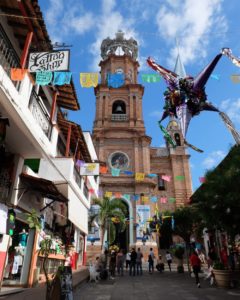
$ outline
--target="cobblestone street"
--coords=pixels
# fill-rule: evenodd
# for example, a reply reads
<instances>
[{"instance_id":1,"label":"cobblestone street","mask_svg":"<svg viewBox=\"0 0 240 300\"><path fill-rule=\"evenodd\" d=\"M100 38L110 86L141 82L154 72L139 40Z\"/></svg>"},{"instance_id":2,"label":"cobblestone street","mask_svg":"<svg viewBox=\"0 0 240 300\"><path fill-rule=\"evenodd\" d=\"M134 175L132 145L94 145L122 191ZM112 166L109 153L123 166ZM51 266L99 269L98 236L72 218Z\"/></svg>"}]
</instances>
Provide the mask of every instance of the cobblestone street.
<instances>
[{"instance_id":1,"label":"cobblestone street","mask_svg":"<svg viewBox=\"0 0 240 300\"><path fill-rule=\"evenodd\" d=\"M102 281L98 283L87 283L81 286L75 293L74 300L120 300L124 299L129 300L154 300L165 299L172 300L170 299L187 300L213 300L222 299L226 300L231 299L240 299L240 290L238 289L227 290L210 286L208 281L201 279L201 288L197 288L194 281L194 278L189 277L188 273L180 274L173 272L171 273L167 271L161 274L157 272L150 276L145 270L143 276L130 277L126 272L124 277L116 277L115 280Z\"/></svg>"}]
</instances>

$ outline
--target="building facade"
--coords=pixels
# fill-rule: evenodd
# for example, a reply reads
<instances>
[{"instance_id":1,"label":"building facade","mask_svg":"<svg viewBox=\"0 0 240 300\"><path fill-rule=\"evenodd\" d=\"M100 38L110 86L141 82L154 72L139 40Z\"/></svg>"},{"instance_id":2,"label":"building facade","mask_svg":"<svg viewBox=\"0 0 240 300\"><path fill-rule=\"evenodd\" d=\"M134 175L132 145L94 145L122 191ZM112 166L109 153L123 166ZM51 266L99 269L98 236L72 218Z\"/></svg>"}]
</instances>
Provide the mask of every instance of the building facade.
<instances>
[{"instance_id":1,"label":"building facade","mask_svg":"<svg viewBox=\"0 0 240 300\"><path fill-rule=\"evenodd\" d=\"M152 217L156 211L173 211L178 207L186 204L192 193L191 176L189 166L189 156L184 145L179 125L176 120L170 119L167 129L178 146L174 148L166 142L166 147L159 148L151 147L151 137L147 136L144 123L142 107L144 92L144 86L138 83L138 72L139 64L137 60L138 50L137 42L132 39L125 39L121 31L116 34L115 39L108 38L102 41L101 52L102 59L99 65L101 69L101 83L95 88L96 104L96 112L93 131L93 140L99 160L108 167L108 173L100 175L100 186L102 193L112 198L120 198L126 205L128 209L128 215L127 230L119 240L121 247L127 248L131 245L136 245L142 238L147 225L146 219ZM116 75L123 79L123 84L111 83L109 76ZM114 169L119 170L118 176L112 174ZM144 174L140 181L135 176L140 174ZM164 175L172 179L164 181ZM151 246L157 241L152 240Z\"/></svg>"},{"instance_id":2,"label":"building facade","mask_svg":"<svg viewBox=\"0 0 240 300\"><path fill-rule=\"evenodd\" d=\"M97 159L90 134L82 132L80 125L70 121L66 116L66 110L78 110L80 107L73 82L63 85L49 84L41 85L36 83L36 73L29 72L28 67L29 53L34 52L52 53L53 48L44 23L38 1L11 1L3 0L0 5L0 157L0 285L29 286L38 281L44 281L43 266L43 257L39 256L40 242L47 236L51 238L52 244L47 269L50 274L55 272L59 266L64 264L66 252L72 250L72 266L74 270L84 264L86 259L86 243L88 231L88 214L91 198L97 196L98 180L95 176L81 176L79 162L91 163ZM34 211L41 221L42 229L40 233L30 228L27 213Z\"/></svg>"}]
</instances>

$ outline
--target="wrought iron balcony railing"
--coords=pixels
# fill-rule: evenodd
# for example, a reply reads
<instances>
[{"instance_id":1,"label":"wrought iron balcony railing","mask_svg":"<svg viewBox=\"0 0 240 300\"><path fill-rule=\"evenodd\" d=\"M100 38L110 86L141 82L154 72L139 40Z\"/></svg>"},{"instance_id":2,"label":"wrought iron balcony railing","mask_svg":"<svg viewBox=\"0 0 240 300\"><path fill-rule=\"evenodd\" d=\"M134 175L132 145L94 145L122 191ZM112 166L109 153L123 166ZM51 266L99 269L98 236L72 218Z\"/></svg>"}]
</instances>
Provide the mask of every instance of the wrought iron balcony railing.
<instances>
[{"instance_id":1,"label":"wrought iron balcony railing","mask_svg":"<svg viewBox=\"0 0 240 300\"><path fill-rule=\"evenodd\" d=\"M0 63L10 78L11 70L11 68L20 68L20 61L18 56L7 35L4 30L2 26L0 24ZM20 82L18 81L13 81L13 83L18 90L20 86Z\"/></svg>"}]
</instances>

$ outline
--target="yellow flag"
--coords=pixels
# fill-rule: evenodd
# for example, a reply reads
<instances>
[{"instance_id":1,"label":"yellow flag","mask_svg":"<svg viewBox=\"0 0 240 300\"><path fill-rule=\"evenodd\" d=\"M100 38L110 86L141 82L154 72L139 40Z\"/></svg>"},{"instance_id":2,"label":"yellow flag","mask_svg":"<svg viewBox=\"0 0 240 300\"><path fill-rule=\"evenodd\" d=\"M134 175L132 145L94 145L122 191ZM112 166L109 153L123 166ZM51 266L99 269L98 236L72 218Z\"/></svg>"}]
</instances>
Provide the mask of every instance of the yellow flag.
<instances>
[{"instance_id":1,"label":"yellow flag","mask_svg":"<svg viewBox=\"0 0 240 300\"><path fill-rule=\"evenodd\" d=\"M142 196L141 201L142 199L143 204L144 203L148 202L149 198L148 196Z\"/></svg>"},{"instance_id":2,"label":"yellow flag","mask_svg":"<svg viewBox=\"0 0 240 300\"><path fill-rule=\"evenodd\" d=\"M96 87L98 83L98 73L80 73L80 83L82 87L88 88L92 87Z\"/></svg>"},{"instance_id":3,"label":"yellow flag","mask_svg":"<svg viewBox=\"0 0 240 300\"><path fill-rule=\"evenodd\" d=\"M105 192L105 197L109 198L112 197L112 192Z\"/></svg>"},{"instance_id":4,"label":"yellow flag","mask_svg":"<svg viewBox=\"0 0 240 300\"><path fill-rule=\"evenodd\" d=\"M135 180L138 181L143 181L145 177L145 174L143 173L135 173Z\"/></svg>"}]
</instances>

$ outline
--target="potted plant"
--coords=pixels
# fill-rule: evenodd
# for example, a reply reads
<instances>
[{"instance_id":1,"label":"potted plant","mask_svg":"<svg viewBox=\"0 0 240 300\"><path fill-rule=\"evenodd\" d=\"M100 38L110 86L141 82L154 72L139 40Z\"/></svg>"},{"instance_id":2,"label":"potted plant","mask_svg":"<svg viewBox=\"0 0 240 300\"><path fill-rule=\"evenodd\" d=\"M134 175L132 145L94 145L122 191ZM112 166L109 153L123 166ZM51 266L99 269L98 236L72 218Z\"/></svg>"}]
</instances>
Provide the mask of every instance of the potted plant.
<instances>
[{"instance_id":1,"label":"potted plant","mask_svg":"<svg viewBox=\"0 0 240 300\"><path fill-rule=\"evenodd\" d=\"M218 287L221 287L226 288L230 287L231 277L231 270L225 268L224 264L220 261L216 261L213 266L213 271L215 280Z\"/></svg>"},{"instance_id":2,"label":"potted plant","mask_svg":"<svg viewBox=\"0 0 240 300\"><path fill-rule=\"evenodd\" d=\"M184 248L181 246L177 246L175 249L174 254L178 260L178 264L177 269L178 273L184 273L183 260L184 252Z\"/></svg>"}]
</instances>

